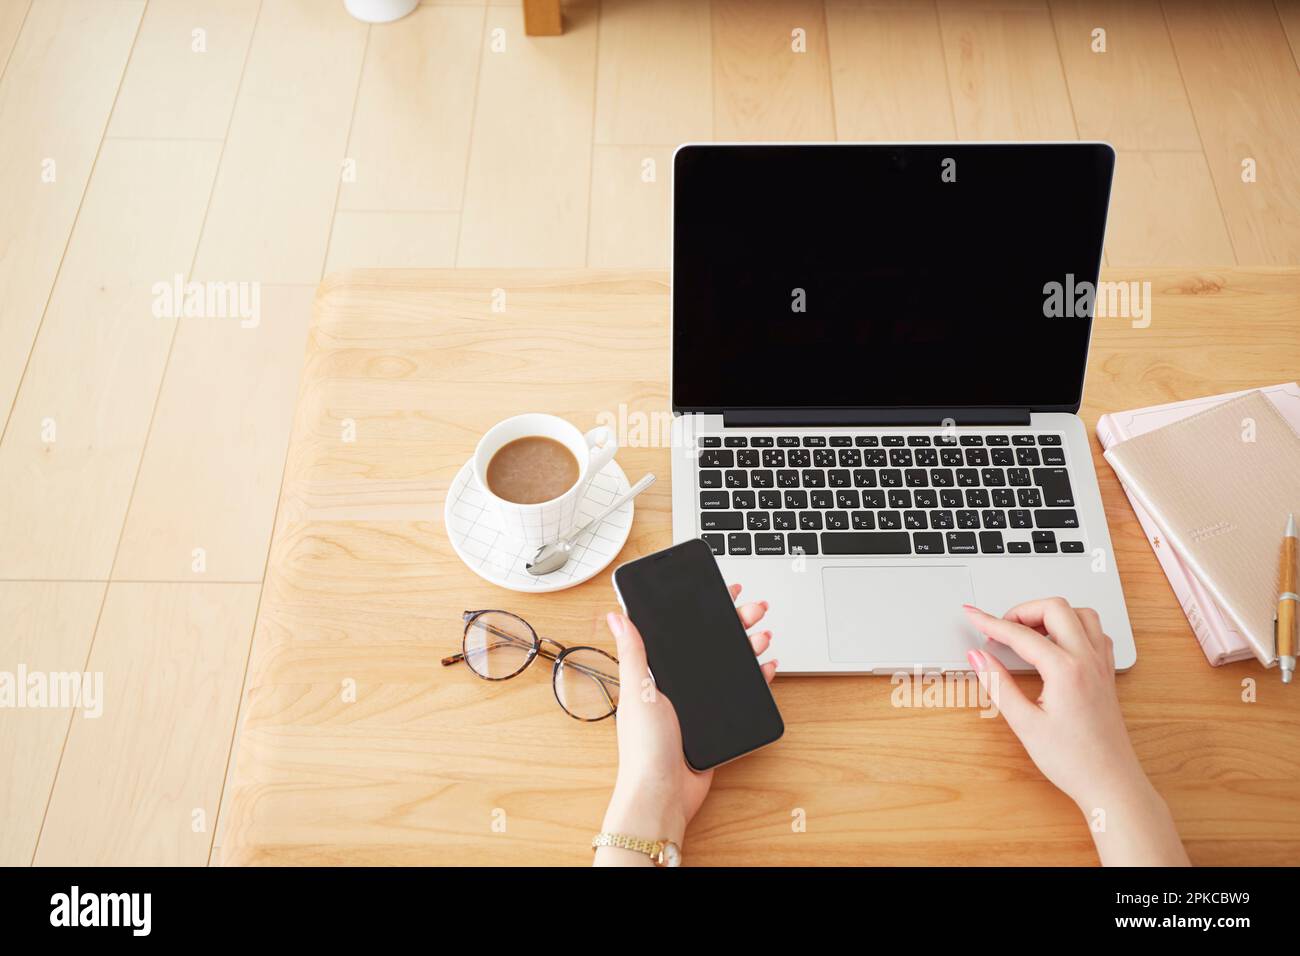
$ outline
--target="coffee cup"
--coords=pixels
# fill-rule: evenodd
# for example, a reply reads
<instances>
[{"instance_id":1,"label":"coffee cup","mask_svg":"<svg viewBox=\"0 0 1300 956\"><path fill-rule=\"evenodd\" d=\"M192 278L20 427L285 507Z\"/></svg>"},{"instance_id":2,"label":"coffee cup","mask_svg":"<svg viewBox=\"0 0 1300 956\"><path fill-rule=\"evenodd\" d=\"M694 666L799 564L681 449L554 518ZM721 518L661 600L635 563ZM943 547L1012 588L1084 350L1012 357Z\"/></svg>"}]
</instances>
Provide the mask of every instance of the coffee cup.
<instances>
[{"instance_id":1,"label":"coffee cup","mask_svg":"<svg viewBox=\"0 0 1300 956\"><path fill-rule=\"evenodd\" d=\"M527 413L508 418L489 429L478 442L473 459L474 474L488 501L499 517L502 534L528 548L536 548L556 541L573 529L578 520L578 508L592 480L618 452L618 446L612 429L602 425L585 433L564 419L543 413ZM526 486L529 475L516 475L517 482L512 485L508 474L500 474L501 462L495 469L490 467L498 453L513 443L532 439L547 439L568 451L576 463L576 478L562 491L556 486L554 496L542 501L513 501L499 493L505 487ZM538 447L543 454L554 456L556 450ZM494 472L496 490L489 478L490 470ZM515 456L514 460L526 462L528 456ZM562 468L547 473L563 474ZM538 488L535 482L530 490Z\"/></svg>"}]
</instances>

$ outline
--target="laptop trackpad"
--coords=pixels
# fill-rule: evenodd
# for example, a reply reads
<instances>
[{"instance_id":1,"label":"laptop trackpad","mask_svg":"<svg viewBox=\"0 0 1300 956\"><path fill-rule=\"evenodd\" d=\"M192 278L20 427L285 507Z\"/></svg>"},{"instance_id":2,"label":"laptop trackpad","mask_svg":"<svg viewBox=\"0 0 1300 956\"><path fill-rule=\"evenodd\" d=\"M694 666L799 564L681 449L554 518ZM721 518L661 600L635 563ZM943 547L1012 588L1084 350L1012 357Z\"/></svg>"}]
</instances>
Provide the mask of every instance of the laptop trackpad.
<instances>
[{"instance_id":1,"label":"laptop trackpad","mask_svg":"<svg viewBox=\"0 0 1300 956\"><path fill-rule=\"evenodd\" d=\"M983 640L964 618L961 604L975 602L969 570L962 566L945 567L824 567L822 576L827 617L830 659L836 662L879 664L965 663L967 649L978 647Z\"/></svg>"}]
</instances>

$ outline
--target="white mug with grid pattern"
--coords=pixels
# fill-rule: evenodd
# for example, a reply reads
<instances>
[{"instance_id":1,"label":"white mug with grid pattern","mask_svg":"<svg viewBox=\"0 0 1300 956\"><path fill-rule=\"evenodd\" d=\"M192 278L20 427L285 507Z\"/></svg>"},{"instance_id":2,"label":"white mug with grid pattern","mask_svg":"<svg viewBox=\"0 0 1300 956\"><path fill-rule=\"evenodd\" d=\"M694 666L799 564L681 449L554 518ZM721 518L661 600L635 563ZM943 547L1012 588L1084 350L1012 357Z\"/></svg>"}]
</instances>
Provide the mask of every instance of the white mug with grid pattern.
<instances>
[{"instance_id":1,"label":"white mug with grid pattern","mask_svg":"<svg viewBox=\"0 0 1300 956\"><path fill-rule=\"evenodd\" d=\"M608 426L599 426L584 434L566 420L549 414L529 413L508 418L489 429L479 441L473 459L474 475L499 517L502 534L529 547L540 547L554 542L574 528L578 518L578 507L590 482L618 452L618 446L613 431ZM578 480L566 492L548 501L530 504L512 502L493 494L486 479L488 464L499 449L510 442L524 437L546 437L560 442L574 454L579 466Z\"/></svg>"}]
</instances>

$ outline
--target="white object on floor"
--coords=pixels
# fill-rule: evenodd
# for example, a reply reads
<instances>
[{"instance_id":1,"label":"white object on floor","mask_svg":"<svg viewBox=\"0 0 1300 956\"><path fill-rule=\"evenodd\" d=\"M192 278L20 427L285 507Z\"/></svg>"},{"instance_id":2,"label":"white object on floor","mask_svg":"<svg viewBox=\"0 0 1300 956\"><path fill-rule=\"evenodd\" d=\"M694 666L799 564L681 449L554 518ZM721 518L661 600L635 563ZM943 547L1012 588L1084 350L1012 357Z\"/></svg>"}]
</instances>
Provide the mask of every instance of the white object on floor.
<instances>
[{"instance_id":1,"label":"white object on floor","mask_svg":"<svg viewBox=\"0 0 1300 956\"><path fill-rule=\"evenodd\" d=\"M384 23L394 21L403 17L414 11L419 4L419 0L344 0L344 5L348 12L357 19L369 23Z\"/></svg>"},{"instance_id":2,"label":"white object on floor","mask_svg":"<svg viewBox=\"0 0 1300 956\"><path fill-rule=\"evenodd\" d=\"M602 571L616 558L629 536L634 514L634 501L630 501L576 539L569 561L561 570L542 576L531 576L525 569L537 549L509 539L501 531L498 516L475 476L472 458L460 470L449 487L444 508L444 523L453 549L468 567L485 580L511 590L542 593L565 589L584 582ZM589 520L631 487L618 461L610 461L593 479L578 507L578 526Z\"/></svg>"}]
</instances>

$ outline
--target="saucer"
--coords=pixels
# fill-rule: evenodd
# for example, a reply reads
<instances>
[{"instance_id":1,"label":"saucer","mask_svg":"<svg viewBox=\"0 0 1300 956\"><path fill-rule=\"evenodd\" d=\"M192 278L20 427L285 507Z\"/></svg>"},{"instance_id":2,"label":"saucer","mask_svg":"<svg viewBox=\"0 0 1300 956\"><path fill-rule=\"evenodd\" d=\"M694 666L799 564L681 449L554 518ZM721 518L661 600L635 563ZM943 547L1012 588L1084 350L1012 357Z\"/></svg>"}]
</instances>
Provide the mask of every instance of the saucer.
<instances>
[{"instance_id":1,"label":"saucer","mask_svg":"<svg viewBox=\"0 0 1300 956\"><path fill-rule=\"evenodd\" d=\"M536 552L536 547L527 546L506 537L500 531L499 518L474 474L472 458L459 471L449 487L444 508L444 521L448 536L455 552L470 569L489 582L514 591L545 593L560 590L583 583L606 568L617 556L629 536L634 514L634 501L629 501L594 527L583 532L575 541L567 564L559 570L543 576L530 575L524 567ZM610 461L592 480L578 508L578 526L584 524L631 486L617 461Z\"/></svg>"}]
</instances>

